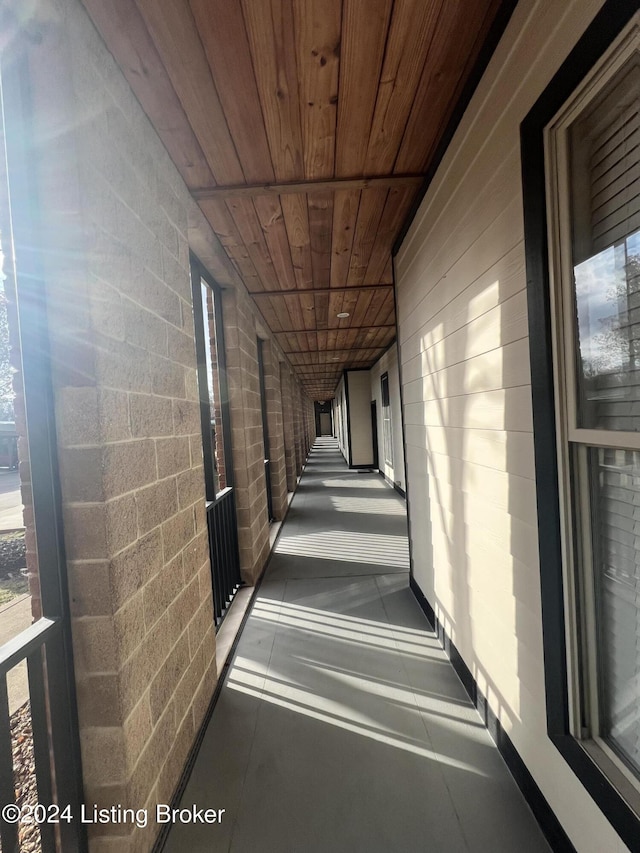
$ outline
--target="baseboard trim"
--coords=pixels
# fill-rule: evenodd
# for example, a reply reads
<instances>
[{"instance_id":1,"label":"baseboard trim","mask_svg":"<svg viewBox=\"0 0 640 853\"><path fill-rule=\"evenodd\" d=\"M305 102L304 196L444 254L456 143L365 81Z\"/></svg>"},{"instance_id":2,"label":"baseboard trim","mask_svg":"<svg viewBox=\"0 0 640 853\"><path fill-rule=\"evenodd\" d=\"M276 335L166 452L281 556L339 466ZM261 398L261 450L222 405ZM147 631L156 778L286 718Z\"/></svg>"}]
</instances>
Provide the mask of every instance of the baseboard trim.
<instances>
[{"instance_id":1,"label":"baseboard trim","mask_svg":"<svg viewBox=\"0 0 640 853\"><path fill-rule=\"evenodd\" d=\"M499 720L488 704L485 697L479 689L474 677L436 616L433 608L413 577L410 577L410 587L418 603L436 634L472 702L476 707L510 772L524 797L554 853L577 853L560 823L509 737L503 729Z\"/></svg>"},{"instance_id":2,"label":"baseboard trim","mask_svg":"<svg viewBox=\"0 0 640 853\"><path fill-rule=\"evenodd\" d=\"M379 474L387 484L395 490L402 498L406 500L406 491L401 488L397 483L393 481L385 474L383 470L377 469Z\"/></svg>"}]
</instances>

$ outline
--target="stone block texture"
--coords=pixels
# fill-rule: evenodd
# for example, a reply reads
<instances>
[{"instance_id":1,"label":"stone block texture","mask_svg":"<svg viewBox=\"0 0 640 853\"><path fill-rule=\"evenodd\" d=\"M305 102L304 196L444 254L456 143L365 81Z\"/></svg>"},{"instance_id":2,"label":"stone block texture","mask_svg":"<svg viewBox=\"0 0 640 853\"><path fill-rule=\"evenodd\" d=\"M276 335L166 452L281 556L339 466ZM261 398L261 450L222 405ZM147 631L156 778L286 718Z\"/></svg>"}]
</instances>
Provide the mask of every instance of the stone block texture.
<instances>
[{"instance_id":1,"label":"stone block texture","mask_svg":"<svg viewBox=\"0 0 640 853\"><path fill-rule=\"evenodd\" d=\"M224 292L222 305L225 335L234 474L241 572L244 582L251 584L256 581L264 567L269 550L269 525L264 467L264 448L257 348L256 322L253 307L248 296L230 290Z\"/></svg>"},{"instance_id":2,"label":"stone block texture","mask_svg":"<svg viewBox=\"0 0 640 853\"><path fill-rule=\"evenodd\" d=\"M87 803L141 808L171 797L215 687L216 673L210 573L204 510L204 486L187 234L189 195L174 167L78 0L55 0L40 43L31 47L37 162L45 243L45 266L66 548L68 561L85 796ZM90 832L90 848L99 851L107 842L125 853L150 850L158 828L154 825L142 830L126 824L101 826Z\"/></svg>"},{"instance_id":3,"label":"stone block texture","mask_svg":"<svg viewBox=\"0 0 640 853\"><path fill-rule=\"evenodd\" d=\"M280 380L282 392L283 424L285 455L287 490L292 493L295 489L298 474L295 449L294 411L292 391L293 378L289 367L284 363L280 363Z\"/></svg>"},{"instance_id":4,"label":"stone block texture","mask_svg":"<svg viewBox=\"0 0 640 853\"><path fill-rule=\"evenodd\" d=\"M287 496L288 494L285 450L282 393L280 382L280 364L276 357L275 348L269 340L263 340L263 356L267 421L268 425L270 471L273 511L275 520L279 521L283 519L288 506Z\"/></svg>"},{"instance_id":5,"label":"stone block texture","mask_svg":"<svg viewBox=\"0 0 640 853\"><path fill-rule=\"evenodd\" d=\"M186 187L79 0L49 0L41 34L29 47L35 137L34 168L40 196L51 359L70 596L85 798L89 805L141 808L170 801L216 686L215 639L206 521L200 413L197 381L189 250L198 222L197 245L209 250L219 269L215 237L205 228ZM225 485L233 468L243 579L252 584L263 570L270 549L256 340L260 318L245 290L230 274L222 286L233 460L219 459L220 487ZM267 343L266 380L276 513L281 518L310 444L309 414L313 409L274 341ZM121 853L144 853L152 848L158 826L101 825L90 830L90 853L116 849Z\"/></svg>"}]
</instances>

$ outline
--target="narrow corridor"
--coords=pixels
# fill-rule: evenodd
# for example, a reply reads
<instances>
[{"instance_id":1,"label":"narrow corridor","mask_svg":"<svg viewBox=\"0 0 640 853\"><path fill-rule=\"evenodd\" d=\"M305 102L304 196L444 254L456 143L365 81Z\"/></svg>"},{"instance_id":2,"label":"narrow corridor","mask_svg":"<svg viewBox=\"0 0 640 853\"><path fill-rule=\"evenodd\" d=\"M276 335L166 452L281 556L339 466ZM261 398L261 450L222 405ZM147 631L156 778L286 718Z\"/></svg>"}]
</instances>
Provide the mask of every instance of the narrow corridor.
<instances>
[{"instance_id":1,"label":"narrow corridor","mask_svg":"<svg viewBox=\"0 0 640 853\"><path fill-rule=\"evenodd\" d=\"M550 849L408 587L409 564L404 501L376 474L348 470L333 438L317 439L230 667L181 803L185 807L225 809L220 825L174 825L165 848L166 853L228 851L243 853L318 853L396 851L531 853Z\"/></svg>"}]
</instances>

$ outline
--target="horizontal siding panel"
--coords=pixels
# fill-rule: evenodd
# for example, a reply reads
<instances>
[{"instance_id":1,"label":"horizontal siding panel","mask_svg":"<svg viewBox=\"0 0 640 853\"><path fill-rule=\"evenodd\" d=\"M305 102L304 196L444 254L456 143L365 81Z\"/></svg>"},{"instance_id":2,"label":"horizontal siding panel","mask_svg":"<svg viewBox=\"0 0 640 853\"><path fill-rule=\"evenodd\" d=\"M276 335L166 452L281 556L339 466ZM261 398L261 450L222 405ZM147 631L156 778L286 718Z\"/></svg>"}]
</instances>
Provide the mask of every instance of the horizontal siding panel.
<instances>
[{"instance_id":1,"label":"horizontal siding panel","mask_svg":"<svg viewBox=\"0 0 640 853\"><path fill-rule=\"evenodd\" d=\"M464 505L454 493L432 489L430 496L431 522L435 531L439 530L448 537L453 555L467 558L470 574L474 579L473 584L479 584L481 576L486 584L486 594L494 597L496 588L507 589L511 597L520 597L526 606L537 600L539 593L539 580L528 566L530 554L537 552L537 529L522 521L509 522L499 507L494 507L478 498L474 500L466 499ZM513 581L515 574L521 574L521 582L516 586ZM484 560L488 551L491 559Z\"/></svg>"},{"instance_id":2,"label":"horizontal siding panel","mask_svg":"<svg viewBox=\"0 0 640 853\"><path fill-rule=\"evenodd\" d=\"M439 285L445 286L444 295L452 298L498 263L516 247L522 244L521 197L512 194L503 199L494 217L490 219L480 206L474 217L476 227L482 226L471 244L464 243L458 230L454 228L453 234L448 234L446 239L455 241L450 255L429 257L423 272L415 272L404 280L402 289L398 291L398 315L402 323L409 321L414 311L423 305L420 315L430 316L433 312L430 307L429 296L436 295Z\"/></svg>"},{"instance_id":3,"label":"horizontal siding panel","mask_svg":"<svg viewBox=\"0 0 640 853\"><path fill-rule=\"evenodd\" d=\"M480 354L499 348L528 336L528 322L526 293L522 291L444 338L432 342L428 330L413 339L411 345L403 344L401 352L403 367L410 362L411 358L417 358L421 362L419 375L434 373L446 367L471 359Z\"/></svg>"},{"instance_id":4,"label":"horizontal siding panel","mask_svg":"<svg viewBox=\"0 0 640 853\"><path fill-rule=\"evenodd\" d=\"M509 473L488 468L475 462L470 462L429 451L428 458L430 479L435 481L434 488L443 489L452 488L472 496L476 494L511 517L522 520L531 525L536 524L536 493L535 484L532 480ZM537 564L537 551L534 557Z\"/></svg>"},{"instance_id":5,"label":"horizontal siding panel","mask_svg":"<svg viewBox=\"0 0 640 853\"><path fill-rule=\"evenodd\" d=\"M428 426L442 426L532 432L531 392L528 386L452 397L443 397L434 400L405 405L405 414L407 421L414 423L422 423Z\"/></svg>"},{"instance_id":6,"label":"horizontal siding panel","mask_svg":"<svg viewBox=\"0 0 640 853\"><path fill-rule=\"evenodd\" d=\"M534 479L533 438L529 433L508 433L497 431L434 427L428 428L423 425L405 423L406 443L418 447L429 447L430 451L477 463L481 460L483 466L501 471L508 471L516 475Z\"/></svg>"},{"instance_id":7,"label":"horizontal siding panel","mask_svg":"<svg viewBox=\"0 0 640 853\"><path fill-rule=\"evenodd\" d=\"M529 345L528 339L524 338L512 343L443 369L434 373L408 378L409 371L405 367L404 404L435 399L457 390L461 394L498 390L525 385L530 386ZM416 359L413 364L417 367L418 363Z\"/></svg>"},{"instance_id":8,"label":"horizontal siding panel","mask_svg":"<svg viewBox=\"0 0 640 853\"><path fill-rule=\"evenodd\" d=\"M409 506L414 576L455 641L460 652L577 847L585 853L622 849L613 831L547 738L541 624L536 506L521 189L520 124L599 8L603 0L521 0L430 186L395 261L398 333L403 389ZM598 191L605 217L619 209L620 169L603 170ZM613 397L615 418L629 418L630 397L618 398L614 378L602 392ZM636 517L623 512L606 522L615 529L636 537Z\"/></svg>"},{"instance_id":9,"label":"horizontal siding panel","mask_svg":"<svg viewBox=\"0 0 640 853\"><path fill-rule=\"evenodd\" d=\"M525 288L525 278L523 248L521 242L497 262L493 264L481 275L468 280L454 267L438 287L413 310L403 325L402 342L406 347L413 337L426 326L443 337L502 303ZM479 269L476 263L474 271Z\"/></svg>"}]
</instances>

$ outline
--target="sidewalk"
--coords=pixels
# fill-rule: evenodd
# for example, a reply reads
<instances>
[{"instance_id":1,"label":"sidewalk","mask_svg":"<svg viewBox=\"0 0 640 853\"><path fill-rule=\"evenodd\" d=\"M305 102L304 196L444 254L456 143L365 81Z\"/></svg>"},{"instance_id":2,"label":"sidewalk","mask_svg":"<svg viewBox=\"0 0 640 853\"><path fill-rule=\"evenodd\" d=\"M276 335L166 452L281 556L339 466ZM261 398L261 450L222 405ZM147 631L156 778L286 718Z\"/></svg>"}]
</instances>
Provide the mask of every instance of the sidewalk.
<instances>
[{"instance_id":1,"label":"sidewalk","mask_svg":"<svg viewBox=\"0 0 640 853\"><path fill-rule=\"evenodd\" d=\"M319 439L314 446L236 652L181 802L182 807L226 809L220 824L174 824L164 853L303 853L509 853L548 853L548 845L408 587L408 555L405 503L377 474L349 472L333 439Z\"/></svg>"}]
</instances>

